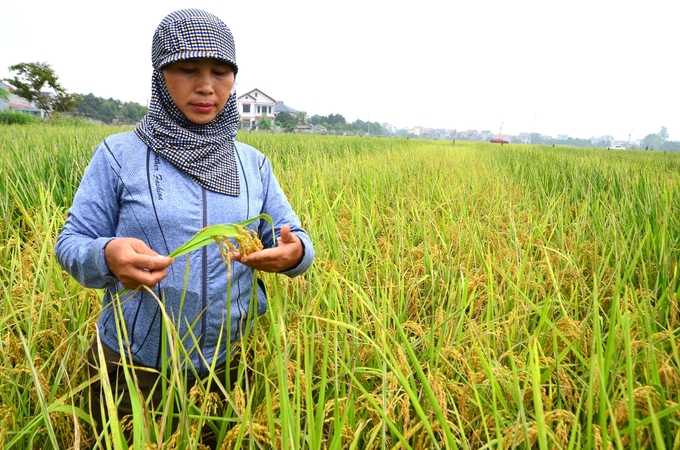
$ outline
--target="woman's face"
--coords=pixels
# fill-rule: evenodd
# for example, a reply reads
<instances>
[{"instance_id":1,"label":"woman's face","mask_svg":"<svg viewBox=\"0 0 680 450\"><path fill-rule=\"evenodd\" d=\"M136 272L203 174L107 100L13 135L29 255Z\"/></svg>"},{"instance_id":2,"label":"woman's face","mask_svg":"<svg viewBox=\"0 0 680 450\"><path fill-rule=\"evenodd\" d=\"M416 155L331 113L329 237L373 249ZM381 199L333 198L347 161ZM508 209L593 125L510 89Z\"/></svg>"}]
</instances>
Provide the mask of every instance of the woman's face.
<instances>
[{"instance_id":1,"label":"woman's face","mask_svg":"<svg viewBox=\"0 0 680 450\"><path fill-rule=\"evenodd\" d=\"M213 120L218 113L223 109L229 97L235 81L235 77L232 68L220 60L205 58L199 58L173 62L162 69L162 73L169 92L175 104L190 121L197 124L206 124Z\"/></svg>"}]
</instances>

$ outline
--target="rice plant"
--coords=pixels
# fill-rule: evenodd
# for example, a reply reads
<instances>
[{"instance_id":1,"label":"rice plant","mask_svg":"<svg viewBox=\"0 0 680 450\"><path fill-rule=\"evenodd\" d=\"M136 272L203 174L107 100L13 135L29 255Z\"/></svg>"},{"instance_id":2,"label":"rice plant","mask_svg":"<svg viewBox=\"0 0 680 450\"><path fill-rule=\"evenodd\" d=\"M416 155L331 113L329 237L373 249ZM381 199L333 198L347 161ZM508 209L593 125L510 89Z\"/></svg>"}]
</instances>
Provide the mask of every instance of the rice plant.
<instances>
[{"instance_id":1,"label":"rice plant","mask_svg":"<svg viewBox=\"0 0 680 450\"><path fill-rule=\"evenodd\" d=\"M53 252L54 242L91 152L111 127L0 126L0 210L6 219L0 226L1 284L4 296L0 317L0 448L127 448L119 433L131 426L137 448L200 448L197 431L206 425L217 434L219 448L365 449L510 448L680 448L680 381L678 275L680 247L680 154L635 152L456 142L327 136L309 136L241 133L237 138L267 153L290 201L315 243L318 258L306 276L294 279L268 274L269 311L257 320L243 348L238 387L228 392L225 404L211 403L211 387L223 382L214 376L189 393L180 370L171 370L184 349L175 347L169 360L163 405L152 413L139 398L134 418L111 418L110 437L94 436L87 401L88 382L84 356L93 341L100 301L98 291L83 289L58 267ZM172 318L166 316L169 346L183 341L173 334ZM168 424L174 419L180 423L173 434Z\"/></svg>"}]
</instances>

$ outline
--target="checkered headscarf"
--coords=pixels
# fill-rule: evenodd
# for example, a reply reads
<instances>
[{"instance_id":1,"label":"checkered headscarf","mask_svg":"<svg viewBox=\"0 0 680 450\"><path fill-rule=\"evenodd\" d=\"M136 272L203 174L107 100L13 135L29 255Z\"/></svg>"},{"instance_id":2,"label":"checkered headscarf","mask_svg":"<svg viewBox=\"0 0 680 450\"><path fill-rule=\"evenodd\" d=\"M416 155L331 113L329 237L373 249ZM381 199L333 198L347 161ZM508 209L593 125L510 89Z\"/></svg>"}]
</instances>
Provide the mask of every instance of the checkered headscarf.
<instances>
[{"instance_id":1,"label":"checkered headscarf","mask_svg":"<svg viewBox=\"0 0 680 450\"><path fill-rule=\"evenodd\" d=\"M149 112L138 125L135 132L147 145L207 189L232 196L238 196L240 192L238 173L234 152L234 141L238 119L236 93L232 92L225 106L210 123L200 125L189 121L174 103L166 86L161 70L166 65L179 60L194 58L214 58L224 61L231 66L235 75L238 70L235 60L235 52L233 38L229 28L217 17L207 12L195 9L186 9L170 13L159 25L153 37L152 52L153 73L152 78L152 95Z\"/></svg>"}]
</instances>

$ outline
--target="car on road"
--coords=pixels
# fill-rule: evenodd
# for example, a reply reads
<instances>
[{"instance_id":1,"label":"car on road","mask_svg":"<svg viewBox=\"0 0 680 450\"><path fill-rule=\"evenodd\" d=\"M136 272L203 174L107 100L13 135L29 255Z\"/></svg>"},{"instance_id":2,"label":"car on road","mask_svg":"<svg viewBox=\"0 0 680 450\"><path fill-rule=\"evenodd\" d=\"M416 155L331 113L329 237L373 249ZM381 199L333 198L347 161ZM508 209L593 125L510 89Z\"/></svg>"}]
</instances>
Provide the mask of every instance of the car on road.
<instances>
[{"instance_id":1,"label":"car on road","mask_svg":"<svg viewBox=\"0 0 680 450\"><path fill-rule=\"evenodd\" d=\"M494 137L490 139L490 142L493 143L508 144L509 142L499 137Z\"/></svg>"},{"instance_id":2,"label":"car on road","mask_svg":"<svg viewBox=\"0 0 680 450\"><path fill-rule=\"evenodd\" d=\"M614 150L624 150L625 148L624 146L620 145L614 145L607 147L607 149Z\"/></svg>"}]
</instances>

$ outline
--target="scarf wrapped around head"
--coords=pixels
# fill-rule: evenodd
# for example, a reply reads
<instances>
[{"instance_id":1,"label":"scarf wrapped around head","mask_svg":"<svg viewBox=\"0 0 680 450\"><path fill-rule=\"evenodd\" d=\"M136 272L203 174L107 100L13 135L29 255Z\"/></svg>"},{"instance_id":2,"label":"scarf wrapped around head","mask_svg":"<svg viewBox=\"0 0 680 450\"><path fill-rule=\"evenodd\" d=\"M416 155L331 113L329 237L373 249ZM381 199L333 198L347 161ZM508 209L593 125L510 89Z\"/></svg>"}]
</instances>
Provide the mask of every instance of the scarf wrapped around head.
<instances>
[{"instance_id":1,"label":"scarf wrapped around head","mask_svg":"<svg viewBox=\"0 0 680 450\"><path fill-rule=\"evenodd\" d=\"M226 62L236 74L238 70L236 63L233 37L228 27L217 17L207 12L195 9L187 9L170 13L159 25L153 37L152 54L153 71L152 80L152 95L149 112L134 130L143 142L207 189L232 196L238 196L240 192L238 173L234 151L234 141L238 120L236 93L232 92L225 106L210 123L200 125L189 121L174 103L167 88L161 70L166 65L176 61L193 58L213 58Z\"/></svg>"}]
</instances>

